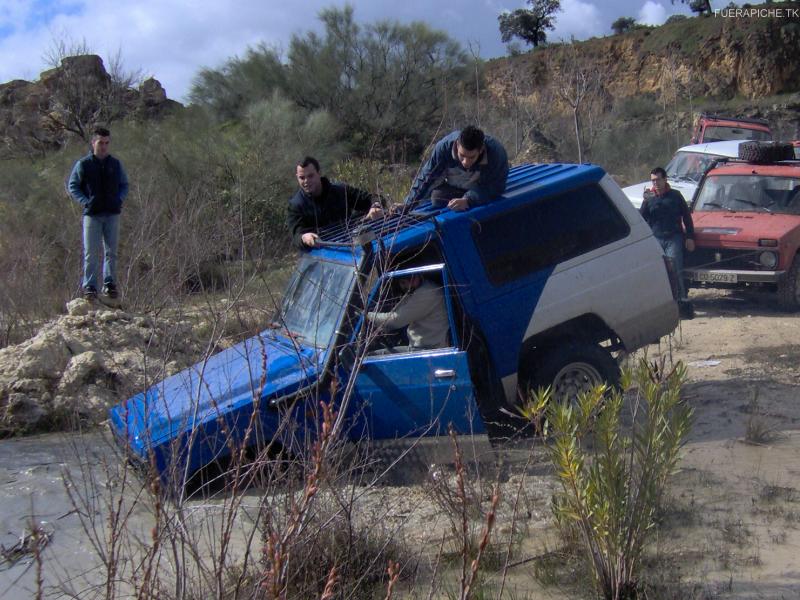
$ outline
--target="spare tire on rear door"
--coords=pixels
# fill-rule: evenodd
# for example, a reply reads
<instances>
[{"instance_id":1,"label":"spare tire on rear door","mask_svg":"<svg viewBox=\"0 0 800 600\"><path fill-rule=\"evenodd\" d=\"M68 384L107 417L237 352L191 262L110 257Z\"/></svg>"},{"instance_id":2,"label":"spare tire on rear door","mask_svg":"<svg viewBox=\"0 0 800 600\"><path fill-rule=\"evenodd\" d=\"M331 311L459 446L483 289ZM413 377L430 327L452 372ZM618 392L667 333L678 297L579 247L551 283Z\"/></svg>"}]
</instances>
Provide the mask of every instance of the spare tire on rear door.
<instances>
[{"instance_id":1,"label":"spare tire on rear door","mask_svg":"<svg viewBox=\"0 0 800 600\"><path fill-rule=\"evenodd\" d=\"M794 158L794 150L791 144L780 142L747 141L740 144L738 150L738 155L740 159L750 162L762 164L776 162L784 160L790 160Z\"/></svg>"}]
</instances>

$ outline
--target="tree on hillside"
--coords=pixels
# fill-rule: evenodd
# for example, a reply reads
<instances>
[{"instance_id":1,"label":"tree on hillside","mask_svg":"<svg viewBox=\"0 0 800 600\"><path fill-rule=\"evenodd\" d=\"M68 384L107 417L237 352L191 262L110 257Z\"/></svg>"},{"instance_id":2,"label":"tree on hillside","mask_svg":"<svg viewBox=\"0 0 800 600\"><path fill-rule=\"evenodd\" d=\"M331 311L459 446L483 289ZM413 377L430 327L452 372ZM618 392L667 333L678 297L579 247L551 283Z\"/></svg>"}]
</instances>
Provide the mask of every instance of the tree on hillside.
<instances>
[{"instance_id":1,"label":"tree on hillside","mask_svg":"<svg viewBox=\"0 0 800 600\"><path fill-rule=\"evenodd\" d=\"M708 14L709 15L713 13L710 0L680 0L680 3L687 4L692 12L698 13L698 15ZM674 4L676 0L671 0L672 4Z\"/></svg>"},{"instance_id":2,"label":"tree on hillside","mask_svg":"<svg viewBox=\"0 0 800 600\"><path fill-rule=\"evenodd\" d=\"M342 133L357 151L364 154L402 158L405 152L417 152L427 144L433 129L439 126L447 101L467 79L468 58L455 41L421 22L406 24L388 20L362 26L356 23L352 6L321 10L319 17L325 27L322 33L311 32L293 35L284 62L276 51L261 45L249 51L243 59L232 59L219 69L205 69L195 78L190 97L193 102L210 108L215 115L223 120L244 118L250 106L278 91L307 112L324 111L332 115L341 126Z\"/></svg>"},{"instance_id":3,"label":"tree on hillside","mask_svg":"<svg viewBox=\"0 0 800 600\"><path fill-rule=\"evenodd\" d=\"M560 0L527 0L530 9L517 9L512 12L505 12L498 15L499 27L502 41L506 43L515 37L521 38L527 43L535 47L546 41L546 31L554 28L555 15L560 9Z\"/></svg>"},{"instance_id":4,"label":"tree on hillside","mask_svg":"<svg viewBox=\"0 0 800 600\"><path fill-rule=\"evenodd\" d=\"M554 50L548 57L548 75L556 96L571 109L577 148L577 163L584 161L584 153L591 145L597 133L596 120L598 113L602 111L603 89L600 69L573 40L570 44L566 44Z\"/></svg>"},{"instance_id":5,"label":"tree on hillside","mask_svg":"<svg viewBox=\"0 0 800 600\"><path fill-rule=\"evenodd\" d=\"M667 18L665 22L666 25L686 20L689 18L685 15L681 14L674 14Z\"/></svg>"},{"instance_id":6,"label":"tree on hillside","mask_svg":"<svg viewBox=\"0 0 800 600\"><path fill-rule=\"evenodd\" d=\"M243 117L250 105L270 96L274 90L283 90L286 85L286 72L280 54L277 50L262 43L247 50L243 58L235 57L229 60L219 69L204 68L194 77L189 97L191 103L206 107L219 119L224 121Z\"/></svg>"},{"instance_id":7,"label":"tree on hillside","mask_svg":"<svg viewBox=\"0 0 800 600\"><path fill-rule=\"evenodd\" d=\"M354 22L352 6L341 9L333 8L324 10L319 14L325 28L323 36L310 32L303 36L295 35L290 42L287 70L287 93L298 105L310 110L324 109L336 116L356 147L369 155L395 153L389 146L397 141L401 146L398 151L402 155L407 145L417 151L427 144L429 134L441 121L447 98L455 93L455 88L466 80L468 60L459 45L442 32L434 30L422 22L403 24L393 21L383 21L361 27Z\"/></svg>"},{"instance_id":8,"label":"tree on hillside","mask_svg":"<svg viewBox=\"0 0 800 600\"><path fill-rule=\"evenodd\" d=\"M636 22L634 18L628 17L620 17L612 23L611 27L615 34L620 35L628 32L634 27Z\"/></svg>"}]
</instances>

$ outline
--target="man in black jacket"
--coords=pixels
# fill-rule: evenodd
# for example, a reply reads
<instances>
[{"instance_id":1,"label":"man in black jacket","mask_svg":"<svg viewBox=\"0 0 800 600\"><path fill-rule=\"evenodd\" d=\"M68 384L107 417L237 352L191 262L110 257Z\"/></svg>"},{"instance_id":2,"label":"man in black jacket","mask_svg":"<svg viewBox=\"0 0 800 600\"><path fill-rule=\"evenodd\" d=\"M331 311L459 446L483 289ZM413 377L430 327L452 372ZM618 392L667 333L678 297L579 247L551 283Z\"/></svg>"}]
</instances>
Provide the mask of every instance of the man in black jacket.
<instances>
[{"instance_id":1,"label":"man in black jacket","mask_svg":"<svg viewBox=\"0 0 800 600\"><path fill-rule=\"evenodd\" d=\"M695 249L693 220L689 209L681 193L670 188L664 168L656 167L651 172L652 190L646 190L640 211L644 219L650 226L656 239L660 242L665 255L672 259L678 276L679 294L681 301L686 301L687 295L682 275L684 246L690 253Z\"/></svg>"},{"instance_id":2,"label":"man in black jacket","mask_svg":"<svg viewBox=\"0 0 800 600\"><path fill-rule=\"evenodd\" d=\"M370 219L383 217L381 198L342 183L331 182L328 178L321 176L319 162L313 157L307 156L296 165L296 177L300 188L289 201L288 207L287 224L295 245L302 249L313 248L319 240L318 230L328 225L364 215Z\"/></svg>"}]
</instances>

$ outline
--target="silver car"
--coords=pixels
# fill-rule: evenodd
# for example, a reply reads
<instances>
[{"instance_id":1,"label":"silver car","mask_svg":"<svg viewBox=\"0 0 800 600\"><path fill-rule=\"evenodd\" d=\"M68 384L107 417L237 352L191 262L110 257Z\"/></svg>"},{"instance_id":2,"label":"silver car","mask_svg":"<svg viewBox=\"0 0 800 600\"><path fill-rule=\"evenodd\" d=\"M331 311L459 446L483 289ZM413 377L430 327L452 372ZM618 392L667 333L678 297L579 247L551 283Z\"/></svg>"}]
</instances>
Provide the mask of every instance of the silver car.
<instances>
[{"instance_id":1,"label":"silver car","mask_svg":"<svg viewBox=\"0 0 800 600\"><path fill-rule=\"evenodd\" d=\"M737 158L738 150L741 141L726 141L705 143L685 146L679 149L665 168L669 185L681 193L686 202L690 204L703 174L714 160L720 158ZM650 180L623 188L624 193L637 209L643 203L643 193L650 185Z\"/></svg>"}]
</instances>

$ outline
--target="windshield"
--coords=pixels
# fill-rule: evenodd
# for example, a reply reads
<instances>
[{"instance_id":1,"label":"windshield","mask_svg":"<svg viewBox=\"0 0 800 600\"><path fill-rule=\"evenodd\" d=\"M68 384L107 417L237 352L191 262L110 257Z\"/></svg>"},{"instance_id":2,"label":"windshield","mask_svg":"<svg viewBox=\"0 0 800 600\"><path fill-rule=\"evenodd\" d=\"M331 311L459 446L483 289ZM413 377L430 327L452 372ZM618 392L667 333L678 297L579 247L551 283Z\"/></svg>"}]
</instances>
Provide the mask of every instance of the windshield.
<instances>
[{"instance_id":1,"label":"windshield","mask_svg":"<svg viewBox=\"0 0 800 600\"><path fill-rule=\"evenodd\" d=\"M800 178L754 175L731 175L717 176L713 175L708 177L698 195L695 210L717 211L760 212L800 215Z\"/></svg>"},{"instance_id":2,"label":"windshield","mask_svg":"<svg viewBox=\"0 0 800 600\"><path fill-rule=\"evenodd\" d=\"M723 157L720 155L686 151L677 153L665 168L668 178L676 180L688 180L698 184L705 171L713 161Z\"/></svg>"},{"instance_id":3,"label":"windshield","mask_svg":"<svg viewBox=\"0 0 800 600\"><path fill-rule=\"evenodd\" d=\"M323 348L330 344L331 338L342 317L354 276L354 267L343 264L319 260L306 256L301 261L285 294L280 315L280 324L286 327L292 335L301 338L303 343Z\"/></svg>"},{"instance_id":4,"label":"windshield","mask_svg":"<svg viewBox=\"0 0 800 600\"><path fill-rule=\"evenodd\" d=\"M703 142L709 142L733 140L743 140L772 141L771 133L759 130L727 126L710 126L705 129L703 136Z\"/></svg>"}]
</instances>

